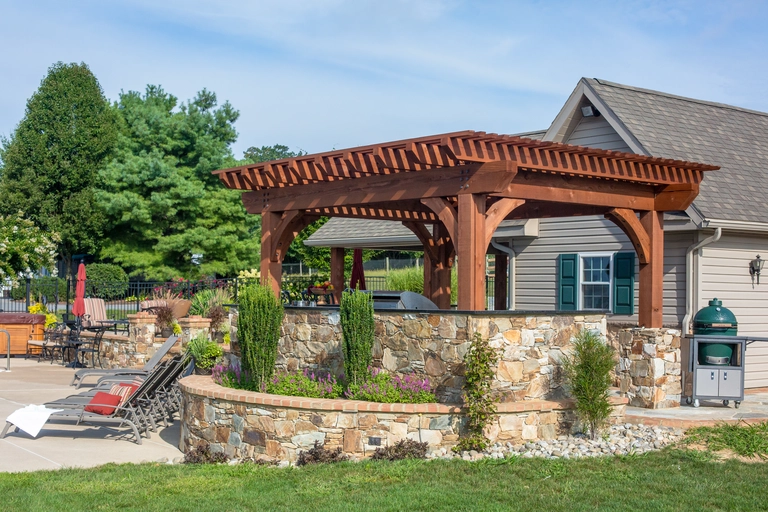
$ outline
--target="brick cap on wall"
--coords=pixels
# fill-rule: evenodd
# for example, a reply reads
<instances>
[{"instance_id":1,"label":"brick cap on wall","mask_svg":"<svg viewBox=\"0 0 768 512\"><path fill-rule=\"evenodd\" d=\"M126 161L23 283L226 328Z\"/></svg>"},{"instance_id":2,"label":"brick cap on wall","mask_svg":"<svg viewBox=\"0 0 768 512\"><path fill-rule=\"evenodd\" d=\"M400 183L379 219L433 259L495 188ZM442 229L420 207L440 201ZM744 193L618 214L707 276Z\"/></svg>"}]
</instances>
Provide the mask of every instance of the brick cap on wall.
<instances>
[{"instance_id":1,"label":"brick cap on wall","mask_svg":"<svg viewBox=\"0 0 768 512\"><path fill-rule=\"evenodd\" d=\"M266 405L291 408L352 412L415 413L433 413L456 414L461 412L461 404L441 404L437 403L419 404L383 403L337 399L326 399L282 396L228 388L215 384L210 376L193 376L182 379L179 383L181 390L186 393L198 396L257 405ZM574 400L567 399L554 401L538 400L497 403L497 412L502 413L536 411L568 410L574 408ZM629 400L625 397L609 397L612 406L626 405Z\"/></svg>"}]
</instances>

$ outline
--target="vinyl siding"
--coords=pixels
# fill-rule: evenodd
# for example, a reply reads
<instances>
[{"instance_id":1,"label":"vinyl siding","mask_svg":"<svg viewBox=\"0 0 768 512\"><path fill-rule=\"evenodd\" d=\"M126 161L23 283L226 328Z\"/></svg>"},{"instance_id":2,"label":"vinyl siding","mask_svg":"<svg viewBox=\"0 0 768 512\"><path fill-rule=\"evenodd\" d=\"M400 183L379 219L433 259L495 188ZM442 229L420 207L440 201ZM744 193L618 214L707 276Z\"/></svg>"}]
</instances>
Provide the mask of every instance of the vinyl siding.
<instances>
[{"instance_id":1,"label":"vinyl siding","mask_svg":"<svg viewBox=\"0 0 768 512\"><path fill-rule=\"evenodd\" d=\"M602 217L591 216L554 219L540 219L539 237L532 240L514 240L511 245L516 252L516 307L520 310L552 310L556 308L557 288L557 257L561 254L573 253L634 251L631 243L618 226ZM685 250L693 241L693 233L665 233L664 297L664 323L670 325L679 325L685 313ZM613 315L612 321L637 321L637 315L629 316ZM638 272L636 259L635 282L635 312L638 306Z\"/></svg>"},{"instance_id":2,"label":"vinyl siding","mask_svg":"<svg viewBox=\"0 0 768 512\"><path fill-rule=\"evenodd\" d=\"M743 334L768 337L768 268L764 269L761 283L753 285L749 270L749 263L758 254L768 256L768 237L740 235L724 235L718 242L702 249L702 254L699 260L701 275L701 284L696 311L707 304L714 296L721 300L724 306L734 313L739 323L738 330L739 334ZM768 342L759 342L750 345L747 350L746 359L745 386L749 388L768 386Z\"/></svg>"},{"instance_id":3,"label":"vinyl siding","mask_svg":"<svg viewBox=\"0 0 768 512\"><path fill-rule=\"evenodd\" d=\"M612 127L604 117L594 117L582 118L576 127L565 142L569 144L592 147L601 149L628 152L632 152L630 148Z\"/></svg>"}]
</instances>

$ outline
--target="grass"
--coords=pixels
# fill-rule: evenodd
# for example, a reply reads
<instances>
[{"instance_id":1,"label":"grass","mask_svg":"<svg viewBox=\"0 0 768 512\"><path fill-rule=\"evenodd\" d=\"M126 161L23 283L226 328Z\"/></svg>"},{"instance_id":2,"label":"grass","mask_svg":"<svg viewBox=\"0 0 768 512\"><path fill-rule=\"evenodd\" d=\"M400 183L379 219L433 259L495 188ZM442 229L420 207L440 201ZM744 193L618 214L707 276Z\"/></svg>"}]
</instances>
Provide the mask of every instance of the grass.
<instances>
[{"instance_id":1,"label":"grass","mask_svg":"<svg viewBox=\"0 0 768 512\"><path fill-rule=\"evenodd\" d=\"M768 421L752 425L744 423L736 424L724 424L713 427L699 427L689 430L687 434L686 443L703 443L711 450L717 451L727 449L739 455L747 457L759 457L763 459L768 458Z\"/></svg>"},{"instance_id":2,"label":"grass","mask_svg":"<svg viewBox=\"0 0 768 512\"><path fill-rule=\"evenodd\" d=\"M639 456L578 460L513 459L472 463L461 461L416 461L348 463L281 469L252 465L227 466L195 465L110 465L99 468L0 475L0 492L4 510L202 510L350 510L517 510L577 511L582 510L762 510L767 506L760 490L768 483L768 464L747 464L736 460L714 461L709 453L684 450L666 450Z\"/></svg>"}]
</instances>

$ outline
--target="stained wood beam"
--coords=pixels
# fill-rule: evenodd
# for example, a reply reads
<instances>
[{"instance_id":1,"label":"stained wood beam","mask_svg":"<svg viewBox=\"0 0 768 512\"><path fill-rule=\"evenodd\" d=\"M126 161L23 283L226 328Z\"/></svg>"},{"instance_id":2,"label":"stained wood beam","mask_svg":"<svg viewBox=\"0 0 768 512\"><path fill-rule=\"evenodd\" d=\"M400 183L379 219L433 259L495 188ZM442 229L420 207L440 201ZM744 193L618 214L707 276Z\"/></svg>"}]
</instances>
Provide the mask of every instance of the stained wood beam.
<instances>
[{"instance_id":1,"label":"stained wood beam","mask_svg":"<svg viewBox=\"0 0 768 512\"><path fill-rule=\"evenodd\" d=\"M569 217L578 216L604 215L610 209L609 207L562 203L552 203L541 201L528 200L526 203L515 209L505 218L508 220L519 220L524 219L547 218Z\"/></svg>"},{"instance_id":2,"label":"stained wood beam","mask_svg":"<svg viewBox=\"0 0 768 512\"><path fill-rule=\"evenodd\" d=\"M341 294L346 287L344 274L345 264L345 249L341 247L331 247L331 259L330 263L331 269L331 277L330 281L334 288L333 294L337 304L339 304L341 299Z\"/></svg>"},{"instance_id":3,"label":"stained wood beam","mask_svg":"<svg viewBox=\"0 0 768 512\"><path fill-rule=\"evenodd\" d=\"M655 205L655 192L652 186L641 186L619 181L610 181L532 172L521 172L514 177L505 191L500 193L491 193L492 196L517 198L521 199L598 206L606 206L616 208L628 208L636 210L653 210Z\"/></svg>"},{"instance_id":4,"label":"stained wood beam","mask_svg":"<svg viewBox=\"0 0 768 512\"><path fill-rule=\"evenodd\" d=\"M414 233L422 244L424 249L425 257L429 256L430 260L437 261L439 258L437 251L437 244L432 235L427 229L424 224L413 222L402 222L402 224Z\"/></svg>"},{"instance_id":5,"label":"stained wood beam","mask_svg":"<svg viewBox=\"0 0 768 512\"><path fill-rule=\"evenodd\" d=\"M275 241L279 236L277 229L281 219L279 214L268 212L262 216L261 260L260 264L261 284L271 287L276 296L280 296L282 272L282 265L280 261L273 259Z\"/></svg>"},{"instance_id":6,"label":"stained wood beam","mask_svg":"<svg viewBox=\"0 0 768 512\"><path fill-rule=\"evenodd\" d=\"M486 309L485 300L485 256L487 247L485 231L486 195L470 194L458 196L458 234L457 238L458 276L458 309L477 311Z\"/></svg>"},{"instance_id":7,"label":"stained wood beam","mask_svg":"<svg viewBox=\"0 0 768 512\"><path fill-rule=\"evenodd\" d=\"M383 175L321 183L316 183L249 192L242 194L243 202L248 213L259 213L265 211L301 210L341 206L364 205L433 197L443 197L474 193L502 192L515 175L516 169L513 162L491 162L486 164L473 164L418 173Z\"/></svg>"},{"instance_id":8,"label":"stained wood beam","mask_svg":"<svg viewBox=\"0 0 768 512\"><path fill-rule=\"evenodd\" d=\"M686 209L691 205L698 194L700 187L698 183L686 183L688 184L670 185L662 187L655 197L655 201L654 210L659 211L682 211Z\"/></svg>"},{"instance_id":9,"label":"stained wood beam","mask_svg":"<svg viewBox=\"0 0 768 512\"><path fill-rule=\"evenodd\" d=\"M620 208L614 208L603 215L616 224L628 237L632 243L638 256L639 263L644 264L649 263L651 256L651 244L648 234L643 226L638 219L636 213L632 210Z\"/></svg>"},{"instance_id":10,"label":"stained wood beam","mask_svg":"<svg viewBox=\"0 0 768 512\"><path fill-rule=\"evenodd\" d=\"M324 208L308 209L306 212L329 217L341 217L360 218L376 220L390 220L408 222L432 223L438 220L437 216L429 209L423 205L418 201L403 201L397 202L386 203L382 206L378 205L362 206L343 206Z\"/></svg>"},{"instance_id":11,"label":"stained wood beam","mask_svg":"<svg viewBox=\"0 0 768 512\"><path fill-rule=\"evenodd\" d=\"M656 212L650 211L640 213L640 222L649 239L650 253L648 262L639 266L639 303L638 322L640 326L651 328L659 328L663 326L663 278L664 254L663 212Z\"/></svg>"}]
</instances>

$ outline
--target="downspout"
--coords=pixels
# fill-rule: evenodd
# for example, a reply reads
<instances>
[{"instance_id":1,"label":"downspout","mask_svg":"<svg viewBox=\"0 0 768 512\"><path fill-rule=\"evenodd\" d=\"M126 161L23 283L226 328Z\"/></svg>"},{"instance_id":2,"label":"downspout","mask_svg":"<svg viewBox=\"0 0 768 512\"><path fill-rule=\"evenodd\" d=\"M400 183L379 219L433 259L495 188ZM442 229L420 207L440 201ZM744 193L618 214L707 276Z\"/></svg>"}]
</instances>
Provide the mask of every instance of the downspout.
<instances>
[{"instance_id":1,"label":"downspout","mask_svg":"<svg viewBox=\"0 0 768 512\"><path fill-rule=\"evenodd\" d=\"M722 232L722 228L718 227L713 235L697 243L692 244L686 251L686 310L681 327L684 335L689 333L689 326L692 314L693 304L693 253L706 246L719 240ZM696 276L700 275L699 271Z\"/></svg>"},{"instance_id":2,"label":"downspout","mask_svg":"<svg viewBox=\"0 0 768 512\"><path fill-rule=\"evenodd\" d=\"M515 275L516 265L515 263L516 253L510 246L502 245L492 240L491 242L491 246L500 251L507 254L509 256L508 261L508 288L509 310L516 310L515 291Z\"/></svg>"}]
</instances>

